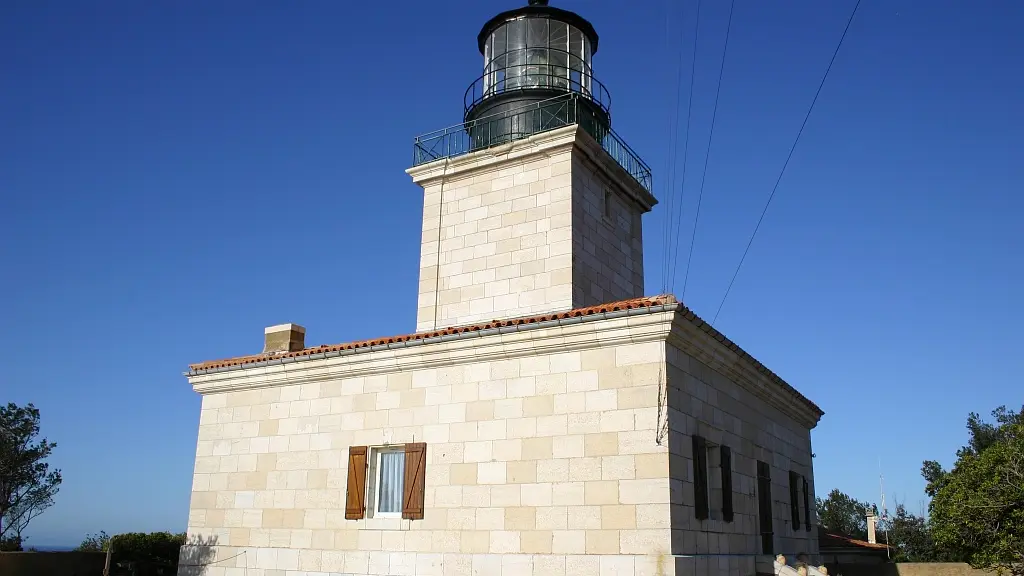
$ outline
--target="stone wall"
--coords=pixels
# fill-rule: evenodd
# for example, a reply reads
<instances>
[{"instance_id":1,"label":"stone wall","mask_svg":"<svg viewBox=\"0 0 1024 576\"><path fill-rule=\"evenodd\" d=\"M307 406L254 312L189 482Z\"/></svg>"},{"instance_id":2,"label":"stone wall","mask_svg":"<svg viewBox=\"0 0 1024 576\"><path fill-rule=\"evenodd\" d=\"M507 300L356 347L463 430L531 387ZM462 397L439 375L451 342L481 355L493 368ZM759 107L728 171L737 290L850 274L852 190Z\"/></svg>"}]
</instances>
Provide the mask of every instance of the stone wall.
<instances>
[{"instance_id":1,"label":"stone wall","mask_svg":"<svg viewBox=\"0 0 1024 576\"><path fill-rule=\"evenodd\" d=\"M664 343L650 342L451 366L204 396L189 524L189 537L217 538L219 559L247 550L237 565L222 564L208 568L208 576L233 576L246 560L249 569L300 571L305 575L348 574L428 575L509 574L577 575L590 574L664 574L671 570L668 459L667 444L657 442L659 381ZM344 519L348 449L352 445L377 446L417 441L428 443L424 520L390 518Z\"/></svg>"},{"instance_id":2,"label":"stone wall","mask_svg":"<svg viewBox=\"0 0 1024 576\"><path fill-rule=\"evenodd\" d=\"M572 161L573 203L572 209L573 231L573 293L574 307L586 306L643 296L644 288L641 215L650 208L639 206L615 181L610 178L585 154L580 152L573 155Z\"/></svg>"},{"instance_id":3,"label":"stone wall","mask_svg":"<svg viewBox=\"0 0 1024 576\"><path fill-rule=\"evenodd\" d=\"M425 186L417 331L498 318L524 315L541 310L572 308L571 269L570 150L564 149L549 156L528 156L518 161L496 163L483 170L461 171Z\"/></svg>"},{"instance_id":4,"label":"stone wall","mask_svg":"<svg viewBox=\"0 0 1024 576\"><path fill-rule=\"evenodd\" d=\"M631 180L619 181L591 155L608 155L585 133L571 127L540 134L508 145L449 160L441 160L411 170L415 180L425 188L418 298L417 331L576 308L643 296L641 214L651 209L633 198L639 185Z\"/></svg>"},{"instance_id":5,"label":"stone wall","mask_svg":"<svg viewBox=\"0 0 1024 576\"><path fill-rule=\"evenodd\" d=\"M762 554L758 514L757 479L757 460L767 462L771 467L774 532L774 553L794 558L799 553L808 553L813 561L818 550L816 526L806 527L803 500L799 499L801 526L795 530L791 522L789 471L794 470L807 479L810 486L808 502L813 506L813 478L809 429L761 398L743 389L733 380L671 343L667 348L669 425L672 489L674 493L672 517L673 536L672 553L688 557L677 561L677 574L753 574L756 556ZM692 438L695 434L705 438L709 447L729 446L732 456L733 521L725 521L722 512L721 471L713 448L709 448L710 519L697 520L694 506L694 467Z\"/></svg>"},{"instance_id":6,"label":"stone wall","mask_svg":"<svg viewBox=\"0 0 1024 576\"><path fill-rule=\"evenodd\" d=\"M97 552L0 552L0 575L9 576L102 576L106 554Z\"/></svg>"}]
</instances>

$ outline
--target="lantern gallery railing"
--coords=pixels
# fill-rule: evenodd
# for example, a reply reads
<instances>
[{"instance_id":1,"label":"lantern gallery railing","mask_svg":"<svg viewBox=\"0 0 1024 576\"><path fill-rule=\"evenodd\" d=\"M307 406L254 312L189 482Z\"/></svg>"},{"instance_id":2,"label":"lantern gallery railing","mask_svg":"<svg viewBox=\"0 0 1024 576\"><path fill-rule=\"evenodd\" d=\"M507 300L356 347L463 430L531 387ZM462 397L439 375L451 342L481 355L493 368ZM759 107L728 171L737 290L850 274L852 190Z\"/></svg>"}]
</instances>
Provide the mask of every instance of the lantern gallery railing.
<instances>
[{"instance_id":1,"label":"lantern gallery railing","mask_svg":"<svg viewBox=\"0 0 1024 576\"><path fill-rule=\"evenodd\" d=\"M597 140L606 152L646 190L652 191L652 176L650 167L614 132L610 129L602 118L596 118L592 102L581 102L582 96L574 92L481 118L415 137L413 165L419 165L441 159L455 157L497 145L527 138L534 134L576 124Z\"/></svg>"},{"instance_id":2,"label":"lantern gallery railing","mask_svg":"<svg viewBox=\"0 0 1024 576\"><path fill-rule=\"evenodd\" d=\"M492 63L486 73L471 84L464 95L464 107L467 112L486 98L517 91L542 89L577 93L585 96L610 115L611 97L609 92L602 83L595 78L588 68L579 63L570 66L542 63L538 56L538 61L518 64L507 64ZM524 50L523 61L527 57Z\"/></svg>"}]
</instances>

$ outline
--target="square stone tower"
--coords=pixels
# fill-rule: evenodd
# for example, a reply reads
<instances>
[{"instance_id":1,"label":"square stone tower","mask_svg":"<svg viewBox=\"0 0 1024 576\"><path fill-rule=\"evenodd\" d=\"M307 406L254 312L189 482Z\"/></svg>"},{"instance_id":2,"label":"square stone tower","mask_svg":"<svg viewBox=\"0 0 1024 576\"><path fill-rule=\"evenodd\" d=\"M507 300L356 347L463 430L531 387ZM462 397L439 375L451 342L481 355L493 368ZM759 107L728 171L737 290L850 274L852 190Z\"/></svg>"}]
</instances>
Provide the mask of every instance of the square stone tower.
<instances>
[{"instance_id":1,"label":"square stone tower","mask_svg":"<svg viewBox=\"0 0 1024 576\"><path fill-rule=\"evenodd\" d=\"M641 217L657 200L582 128L575 124L457 157L407 170L424 190L424 204L418 300L417 330L429 330L481 321L559 311L644 296L644 285Z\"/></svg>"}]
</instances>

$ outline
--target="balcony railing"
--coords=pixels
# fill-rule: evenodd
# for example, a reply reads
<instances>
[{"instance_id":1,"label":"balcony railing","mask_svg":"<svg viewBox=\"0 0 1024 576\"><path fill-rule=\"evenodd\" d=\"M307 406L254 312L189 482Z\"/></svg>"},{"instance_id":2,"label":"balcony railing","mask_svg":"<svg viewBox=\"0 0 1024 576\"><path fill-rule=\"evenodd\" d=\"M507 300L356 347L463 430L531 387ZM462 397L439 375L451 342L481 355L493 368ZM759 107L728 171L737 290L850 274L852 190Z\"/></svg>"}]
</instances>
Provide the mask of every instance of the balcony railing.
<instances>
[{"instance_id":1,"label":"balcony railing","mask_svg":"<svg viewBox=\"0 0 1024 576\"><path fill-rule=\"evenodd\" d=\"M464 96L464 107L467 112L485 99L501 94L537 89L576 93L589 99L610 116L611 106L611 95L604 85L581 63L569 67L562 65L531 63L500 65L492 64L484 75L475 80L467 89ZM519 60L526 62L525 50Z\"/></svg>"},{"instance_id":2,"label":"balcony railing","mask_svg":"<svg viewBox=\"0 0 1024 576\"><path fill-rule=\"evenodd\" d=\"M653 186L651 169L603 120L596 117L593 108L593 101L579 94L571 93L559 96L419 136L414 139L414 166L442 159L455 157L497 145L527 138L535 134L571 125L578 124L593 137L612 158L643 187L650 192Z\"/></svg>"}]
</instances>

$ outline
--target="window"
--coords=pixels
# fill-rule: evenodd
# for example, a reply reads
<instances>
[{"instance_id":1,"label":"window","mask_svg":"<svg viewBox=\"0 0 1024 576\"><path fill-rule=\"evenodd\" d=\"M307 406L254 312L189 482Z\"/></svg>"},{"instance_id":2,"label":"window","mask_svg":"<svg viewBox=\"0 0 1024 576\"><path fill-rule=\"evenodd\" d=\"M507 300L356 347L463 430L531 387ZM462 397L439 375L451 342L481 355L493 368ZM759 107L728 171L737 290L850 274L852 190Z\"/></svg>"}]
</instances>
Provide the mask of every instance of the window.
<instances>
[{"instance_id":1,"label":"window","mask_svg":"<svg viewBox=\"0 0 1024 576\"><path fill-rule=\"evenodd\" d=\"M699 436L693 436L694 492L695 517L700 520L711 518L732 522L734 517L732 487L732 464L731 449L727 446L712 445L705 439Z\"/></svg>"},{"instance_id":2,"label":"window","mask_svg":"<svg viewBox=\"0 0 1024 576\"><path fill-rule=\"evenodd\" d=\"M368 493L371 499L371 504L368 508L373 517L401 517L403 492L405 458L404 447L395 448L387 447L372 449L373 456L368 474L369 486Z\"/></svg>"},{"instance_id":3,"label":"window","mask_svg":"<svg viewBox=\"0 0 1024 576\"><path fill-rule=\"evenodd\" d=\"M612 193L608 190L604 190L603 209L603 216L608 222L612 222L613 212L613 202L614 202Z\"/></svg>"},{"instance_id":4,"label":"window","mask_svg":"<svg viewBox=\"0 0 1024 576\"><path fill-rule=\"evenodd\" d=\"M761 539L761 548L762 554L774 554L773 541L773 524L771 486L771 468L766 462L757 461L757 484L759 528Z\"/></svg>"},{"instance_id":5,"label":"window","mask_svg":"<svg viewBox=\"0 0 1024 576\"><path fill-rule=\"evenodd\" d=\"M793 530L799 530L801 517L799 504L800 496L800 476L794 471L789 471L789 478L790 500L791 519Z\"/></svg>"},{"instance_id":6,"label":"window","mask_svg":"<svg viewBox=\"0 0 1024 576\"><path fill-rule=\"evenodd\" d=\"M371 517L422 519L424 514L425 469L426 463L426 443L412 443L401 445L369 448L365 446L352 446L349 450L346 502L346 519L355 520L365 518L368 510Z\"/></svg>"},{"instance_id":7,"label":"window","mask_svg":"<svg viewBox=\"0 0 1024 576\"><path fill-rule=\"evenodd\" d=\"M732 487L732 465L731 448L723 445L719 448L720 456L721 484L722 498L722 517L725 522L732 522L734 518Z\"/></svg>"},{"instance_id":8,"label":"window","mask_svg":"<svg viewBox=\"0 0 1024 576\"><path fill-rule=\"evenodd\" d=\"M694 495L695 517L699 520L704 520L709 518L708 469L707 462L707 447L706 440L700 436L692 435L694 479L693 477Z\"/></svg>"},{"instance_id":9,"label":"window","mask_svg":"<svg viewBox=\"0 0 1024 576\"><path fill-rule=\"evenodd\" d=\"M805 528L807 532L811 531L811 512L809 494L809 484L806 478L802 478L803 492L803 500L805 512Z\"/></svg>"}]
</instances>

